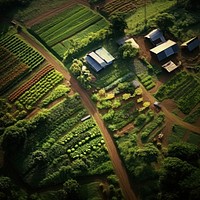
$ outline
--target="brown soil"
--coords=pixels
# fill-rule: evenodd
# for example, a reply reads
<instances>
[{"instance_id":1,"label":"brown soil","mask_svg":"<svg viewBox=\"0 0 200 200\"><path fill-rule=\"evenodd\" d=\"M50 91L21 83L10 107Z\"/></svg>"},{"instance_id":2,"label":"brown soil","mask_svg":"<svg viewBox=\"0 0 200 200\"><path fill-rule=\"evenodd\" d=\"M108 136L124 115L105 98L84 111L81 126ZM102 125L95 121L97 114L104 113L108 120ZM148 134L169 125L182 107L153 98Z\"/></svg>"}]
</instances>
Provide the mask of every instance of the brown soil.
<instances>
[{"instance_id":1,"label":"brown soil","mask_svg":"<svg viewBox=\"0 0 200 200\"><path fill-rule=\"evenodd\" d=\"M34 41L29 35L21 31L20 35L29 43L42 54L51 65L55 67L55 69L62 73L66 80L64 81L69 81L73 90L78 92L80 96L83 103L88 110L88 111L92 117L93 116L101 131L105 140L105 143L107 147L115 172L119 179L121 189L122 188L123 193L126 200L133 200L137 199L134 193L133 192L131 184L129 180L128 175L126 171L118 153L115 145L111 136L106 128L102 119L97 109L94 104L90 99L88 95L84 89L80 87L78 83L67 71L63 66L61 62L60 62L48 52L39 44Z\"/></svg>"}]
</instances>

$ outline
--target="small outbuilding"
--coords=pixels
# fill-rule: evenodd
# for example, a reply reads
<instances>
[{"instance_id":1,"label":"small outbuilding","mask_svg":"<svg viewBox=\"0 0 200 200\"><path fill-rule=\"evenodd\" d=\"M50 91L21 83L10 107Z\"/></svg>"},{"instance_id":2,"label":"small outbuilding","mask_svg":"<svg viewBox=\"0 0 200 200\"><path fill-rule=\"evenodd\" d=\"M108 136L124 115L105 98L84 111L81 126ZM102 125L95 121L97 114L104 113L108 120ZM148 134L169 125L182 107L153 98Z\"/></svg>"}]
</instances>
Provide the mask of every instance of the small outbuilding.
<instances>
[{"instance_id":1,"label":"small outbuilding","mask_svg":"<svg viewBox=\"0 0 200 200\"><path fill-rule=\"evenodd\" d=\"M178 52L178 47L177 43L171 40L167 40L167 41L151 49L150 50L151 53L155 54L159 61L163 60L168 57Z\"/></svg>"},{"instance_id":2,"label":"small outbuilding","mask_svg":"<svg viewBox=\"0 0 200 200\"><path fill-rule=\"evenodd\" d=\"M183 48L186 48L187 50L192 51L196 48L199 47L200 43L200 39L199 41L198 37L195 37L181 44L182 49Z\"/></svg>"},{"instance_id":3,"label":"small outbuilding","mask_svg":"<svg viewBox=\"0 0 200 200\"><path fill-rule=\"evenodd\" d=\"M139 49L139 46L133 38L129 38L126 37L119 39L117 42L120 46L126 43L130 43L131 44L133 48Z\"/></svg>"},{"instance_id":4,"label":"small outbuilding","mask_svg":"<svg viewBox=\"0 0 200 200\"><path fill-rule=\"evenodd\" d=\"M170 61L166 63L163 65L162 64L162 68L164 68L167 72L171 72L175 70L175 69L179 67L179 66L174 63L174 62L170 60Z\"/></svg>"},{"instance_id":5,"label":"small outbuilding","mask_svg":"<svg viewBox=\"0 0 200 200\"><path fill-rule=\"evenodd\" d=\"M97 72L98 72L104 68L109 65L113 62L115 58L104 48L103 47L87 54L86 59L86 60L93 69Z\"/></svg>"},{"instance_id":6,"label":"small outbuilding","mask_svg":"<svg viewBox=\"0 0 200 200\"><path fill-rule=\"evenodd\" d=\"M153 30L148 34L144 37L148 39L153 43L153 44L157 46L158 45L166 41L166 40L163 35L162 31L159 29L155 29Z\"/></svg>"}]
</instances>

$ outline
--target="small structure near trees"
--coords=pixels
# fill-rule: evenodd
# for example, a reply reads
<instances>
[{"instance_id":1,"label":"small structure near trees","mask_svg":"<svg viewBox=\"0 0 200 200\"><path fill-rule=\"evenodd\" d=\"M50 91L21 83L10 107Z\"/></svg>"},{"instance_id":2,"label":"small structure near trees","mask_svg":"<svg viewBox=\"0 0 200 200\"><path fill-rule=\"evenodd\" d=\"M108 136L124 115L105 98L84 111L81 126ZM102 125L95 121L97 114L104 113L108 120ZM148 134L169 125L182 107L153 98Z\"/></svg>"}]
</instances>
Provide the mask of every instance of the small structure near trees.
<instances>
[{"instance_id":1,"label":"small structure near trees","mask_svg":"<svg viewBox=\"0 0 200 200\"><path fill-rule=\"evenodd\" d=\"M162 31L159 29L155 29L153 30L144 37L148 39L156 46L160 44L165 42L166 40L163 35Z\"/></svg>"},{"instance_id":2,"label":"small structure near trees","mask_svg":"<svg viewBox=\"0 0 200 200\"><path fill-rule=\"evenodd\" d=\"M177 65L172 61L171 60L169 61L163 65L162 64L162 68L163 68L168 72L172 72L173 71L181 65L181 62Z\"/></svg>"},{"instance_id":3,"label":"small structure near trees","mask_svg":"<svg viewBox=\"0 0 200 200\"><path fill-rule=\"evenodd\" d=\"M112 64L115 58L104 48L102 47L94 51L89 53L88 55L87 53L86 60L95 71L98 72L107 66L111 64Z\"/></svg>"},{"instance_id":4,"label":"small structure near trees","mask_svg":"<svg viewBox=\"0 0 200 200\"><path fill-rule=\"evenodd\" d=\"M198 37L195 37L181 44L181 46L183 49L187 49L188 51L192 51L197 48L198 48L200 44L200 39L199 41Z\"/></svg>"}]
</instances>

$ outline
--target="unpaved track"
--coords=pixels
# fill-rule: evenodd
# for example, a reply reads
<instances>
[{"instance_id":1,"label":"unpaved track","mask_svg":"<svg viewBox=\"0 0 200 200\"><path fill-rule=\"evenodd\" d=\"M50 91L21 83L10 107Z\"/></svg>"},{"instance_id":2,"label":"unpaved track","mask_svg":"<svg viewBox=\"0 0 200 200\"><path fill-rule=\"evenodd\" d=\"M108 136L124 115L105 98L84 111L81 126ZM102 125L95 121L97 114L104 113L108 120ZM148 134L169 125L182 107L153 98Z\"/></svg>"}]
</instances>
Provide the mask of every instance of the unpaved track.
<instances>
[{"instance_id":1,"label":"unpaved track","mask_svg":"<svg viewBox=\"0 0 200 200\"><path fill-rule=\"evenodd\" d=\"M162 102L161 105L160 103L161 109L167 119L168 118L171 122L172 120L172 123L179 125L187 129L196 133L200 134L200 127L195 126L186 122L185 122L180 118L167 110L167 108L162 105ZM143 84L140 84L143 91L144 96L146 96L149 100L152 105L156 100L142 85Z\"/></svg>"},{"instance_id":2,"label":"unpaved track","mask_svg":"<svg viewBox=\"0 0 200 200\"><path fill-rule=\"evenodd\" d=\"M126 200L135 200L137 199L132 189L130 181L126 171L120 158L115 145L112 138L111 137L104 124L98 111L93 103L90 99L85 90L81 88L76 80L72 77L70 75L59 61L54 57L47 51L38 43L27 34L21 31L20 35L29 43L42 54L49 63L55 67L55 69L62 73L65 78L65 81L70 81L72 89L78 92L80 96L83 103L88 110L88 111L95 120L99 127L102 133L105 140L105 143L113 165L115 172L119 179L121 189Z\"/></svg>"}]
</instances>

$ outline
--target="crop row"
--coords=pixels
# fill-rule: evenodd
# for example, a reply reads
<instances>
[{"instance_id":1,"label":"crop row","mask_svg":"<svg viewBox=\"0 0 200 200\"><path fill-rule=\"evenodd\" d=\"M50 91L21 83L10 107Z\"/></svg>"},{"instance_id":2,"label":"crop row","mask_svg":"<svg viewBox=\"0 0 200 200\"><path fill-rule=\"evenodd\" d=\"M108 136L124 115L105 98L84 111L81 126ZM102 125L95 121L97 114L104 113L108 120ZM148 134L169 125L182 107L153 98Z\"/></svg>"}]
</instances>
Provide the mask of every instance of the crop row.
<instances>
[{"instance_id":1,"label":"crop row","mask_svg":"<svg viewBox=\"0 0 200 200\"><path fill-rule=\"evenodd\" d=\"M86 9L85 7L77 5L78 6L75 6L70 9L68 9L63 12L48 19L47 19L44 21L31 27L31 29L37 33L38 34L40 34L44 32L50 28L67 19L71 16L73 16L73 15L81 10Z\"/></svg>"},{"instance_id":2,"label":"crop row","mask_svg":"<svg viewBox=\"0 0 200 200\"><path fill-rule=\"evenodd\" d=\"M0 44L11 52L19 58L31 68L37 67L40 64L44 61L44 59L41 54L40 54L30 46L27 44L22 40L16 36L14 35L10 35L12 36L8 36L2 39L1 38Z\"/></svg>"},{"instance_id":3,"label":"crop row","mask_svg":"<svg viewBox=\"0 0 200 200\"><path fill-rule=\"evenodd\" d=\"M52 38L49 40L47 40L47 44L51 46L52 46L65 39L70 37L79 32L83 30L87 27L100 20L102 18L98 15L94 15L96 16L93 16L87 19L85 19L85 21L78 23L72 27L68 29L65 29L65 31L61 32L54 38Z\"/></svg>"},{"instance_id":4,"label":"crop row","mask_svg":"<svg viewBox=\"0 0 200 200\"><path fill-rule=\"evenodd\" d=\"M0 67L1 65L0 72L0 77L6 76L4 75L10 73L10 71L12 71L20 62L20 60L16 58L13 54L9 52L6 48L0 47L1 50L3 50L3 52L4 53L0 54Z\"/></svg>"},{"instance_id":5,"label":"crop row","mask_svg":"<svg viewBox=\"0 0 200 200\"><path fill-rule=\"evenodd\" d=\"M117 0L113 1L107 4L103 7L103 11L110 14L116 12L127 12L132 10L136 7L135 6L130 0L124 0L120 1Z\"/></svg>"},{"instance_id":6,"label":"crop row","mask_svg":"<svg viewBox=\"0 0 200 200\"><path fill-rule=\"evenodd\" d=\"M161 125L164 120L164 116L162 115L160 115L156 117L151 123L146 126L145 127L142 132L141 137L142 140L146 140L151 133L153 131L159 126Z\"/></svg>"},{"instance_id":7,"label":"crop row","mask_svg":"<svg viewBox=\"0 0 200 200\"><path fill-rule=\"evenodd\" d=\"M8 99L10 100L8 101L12 101L10 102L14 101L27 90L31 87L37 82L50 71L53 70L53 66L49 65L48 65L41 70L31 79L24 84L19 88L9 95Z\"/></svg>"},{"instance_id":8,"label":"crop row","mask_svg":"<svg viewBox=\"0 0 200 200\"><path fill-rule=\"evenodd\" d=\"M27 71L28 71L28 66L24 64L18 64L18 65L14 67L16 68L14 68L7 74L3 76L0 80L0 91L4 90L7 87L20 77L21 75Z\"/></svg>"},{"instance_id":9,"label":"crop row","mask_svg":"<svg viewBox=\"0 0 200 200\"><path fill-rule=\"evenodd\" d=\"M85 20L86 19L93 17L91 16L92 12L88 12L88 9L83 9L78 12L77 12L73 15L72 15L64 20L61 21L54 26L41 33L40 36L46 40L47 40L53 36L54 34L56 35L61 32L72 27L77 24Z\"/></svg>"},{"instance_id":10,"label":"crop row","mask_svg":"<svg viewBox=\"0 0 200 200\"><path fill-rule=\"evenodd\" d=\"M50 90L58 83L62 80L63 80L63 77L59 72L52 70L49 72L44 76L30 88L18 98L18 101L28 109L32 109L32 106Z\"/></svg>"}]
</instances>

